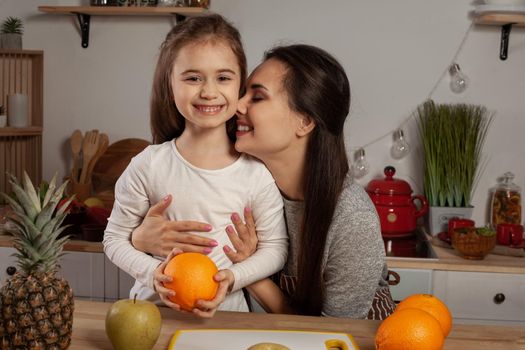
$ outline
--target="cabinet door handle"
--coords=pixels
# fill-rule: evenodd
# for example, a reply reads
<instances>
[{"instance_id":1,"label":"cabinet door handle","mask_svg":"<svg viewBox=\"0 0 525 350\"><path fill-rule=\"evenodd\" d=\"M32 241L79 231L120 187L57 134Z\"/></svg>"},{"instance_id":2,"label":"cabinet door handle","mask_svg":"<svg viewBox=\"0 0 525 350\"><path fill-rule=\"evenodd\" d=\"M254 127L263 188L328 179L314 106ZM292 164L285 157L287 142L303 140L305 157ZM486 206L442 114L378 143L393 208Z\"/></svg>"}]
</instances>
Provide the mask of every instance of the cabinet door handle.
<instances>
[{"instance_id":1,"label":"cabinet door handle","mask_svg":"<svg viewBox=\"0 0 525 350\"><path fill-rule=\"evenodd\" d=\"M10 267L7 267L6 272L9 276L13 276L16 272L16 267L12 266L8 266Z\"/></svg>"},{"instance_id":2,"label":"cabinet door handle","mask_svg":"<svg viewBox=\"0 0 525 350\"><path fill-rule=\"evenodd\" d=\"M499 293L494 296L493 300L495 304L500 304L504 302L505 300L505 295L503 293Z\"/></svg>"},{"instance_id":3,"label":"cabinet door handle","mask_svg":"<svg viewBox=\"0 0 525 350\"><path fill-rule=\"evenodd\" d=\"M392 270L388 270L387 280L388 284L394 286L399 284L400 280L401 279L399 274L396 272ZM393 277L393 280L390 279L390 277Z\"/></svg>"}]
</instances>

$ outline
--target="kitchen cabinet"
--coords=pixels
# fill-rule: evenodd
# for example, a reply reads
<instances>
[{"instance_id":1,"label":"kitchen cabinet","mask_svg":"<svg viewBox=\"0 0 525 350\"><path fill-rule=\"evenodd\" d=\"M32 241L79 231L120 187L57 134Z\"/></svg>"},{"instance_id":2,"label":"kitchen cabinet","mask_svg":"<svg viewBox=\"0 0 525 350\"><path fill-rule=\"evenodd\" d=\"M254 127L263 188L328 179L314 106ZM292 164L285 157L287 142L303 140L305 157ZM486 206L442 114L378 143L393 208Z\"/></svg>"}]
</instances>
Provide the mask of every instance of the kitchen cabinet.
<instances>
[{"instance_id":1,"label":"kitchen cabinet","mask_svg":"<svg viewBox=\"0 0 525 350\"><path fill-rule=\"evenodd\" d=\"M525 324L525 275L454 271L434 271L433 280L433 294L447 304L455 320L461 323L474 323L481 324L486 323Z\"/></svg>"},{"instance_id":2,"label":"kitchen cabinet","mask_svg":"<svg viewBox=\"0 0 525 350\"><path fill-rule=\"evenodd\" d=\"M73 291L76 298L87 300L100 301L113 301L129 297L129 291L135 280L111 263L103 253L97 252L85 252L69 251L60 260L60 273L69 283ZM15 251L15 248L5 247L0 247L0 284L2 286L8 276L8 268L12 273L14 268L16 268L16 259L11 256Z\"/></svg>"},{"instance_id":3,"label":"kitchen cabinet","mask_svg":"<svg viewBox=\"0 0 525 350\"><path fill-rule=\"evenodd\" d=\"M433 270L421 269L414 269L392 268L391 270L399 274L400 280L397 285L390 286L390 290L393 298L396 303L413 294L420 293L431 294L432 292Z\"/></svg>"},{"instance_id":4,"label":"kitchen cabinet","mask_svg":"<svg viewBox=\"0 0 525 350\"><path fill-rule=\"evenodd\" d=\"M23 171L27 172L32 181L37 184L41 182L42 174L42 142L43 120L43 51L31 50L12 50L0 49L0 105L7 107L7 96L16 93L27 95L28 107L28 127L0 127L0 174L0 192L10 193L11 187L6 171L21 179ZM0 205L4 202L0 198Z\"/></svg>"},{"instance_id":5,"label":"kitchen cabinet","mask_svg":"<svg viewBox=\"0 0 525 350\"><path fill-rule=\"evenodd\" d=\"M451 310L455 323L504 324L525 326L525 258L489 254L484 260L464 260L452 249L433 246L438 259L404 259L387 258L388 268L400 274L401 279L399 285L390 287L394 300L398 301L409 295L416 293L431 293L443 300ZM134 281L128 274L119 269L106 258L103 252L102 243L72 240L65 244L66 254L62 261L62 270L77 295L85 299L111 301L127 298ZM0 235L0 285L7 277L6 268L14 265L14 258L9 256L13 251L10 235ZM265 313L258 305L254 305L256 312Z\"/></svg>"},{"instance_id":6,"label":"kitchen cabinet","mask_svg":"<svg viewBox=\"0 0 525 350\"><path fill-rule=\"evenodd\" d=\"M17 268L15 263L16 259L12 255L16 250L13 248L0 248L0 286L3 285L10 274L14 273L13 268Z\"/></svg>"},{"instance_id":7,"label":"kitchen cabinet","mask_svg":"<svg viewBox=\"0 0 525 350\"><path fill-rule=\"evenodd\" d=\"M125 272L121 270L115 265L106 257L104 255L105 259L105 277L104 275L105 293L106 300L113 300L126 299L130 297L129 292L132 286L134 285L135 279Z\"/></svg>"},{"instance_id":8,"label":"kitchen cabinet","mask_svg":"<svg viewBox=\"0 0 525 350\"><path fill-rule=\"evenodd\" d=\"M175 16L176 20L182 20L188 16L196 16L208 10L200 7L164 7L142 6L38 6L39 11L51 14L61 14L76 15L78 20L81 32L81 46L86 49L89 44L90 19L92 15L99 16L151 16Z\"/></svg>"}]
</instances>

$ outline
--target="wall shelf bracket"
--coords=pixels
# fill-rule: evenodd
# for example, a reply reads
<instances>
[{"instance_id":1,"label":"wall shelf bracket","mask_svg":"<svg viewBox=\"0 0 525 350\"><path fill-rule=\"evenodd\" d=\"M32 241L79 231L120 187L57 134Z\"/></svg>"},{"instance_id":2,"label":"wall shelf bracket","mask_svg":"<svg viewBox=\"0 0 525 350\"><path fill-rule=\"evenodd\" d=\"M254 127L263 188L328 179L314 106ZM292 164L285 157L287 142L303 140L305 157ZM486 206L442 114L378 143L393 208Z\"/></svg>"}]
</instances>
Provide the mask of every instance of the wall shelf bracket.
<instances>
[{"instance_id":1,"label":"wall shelf bracket","mask_svg":"<svg viewBox=\"0 0 525 350\"><path fill-rule=\"evenodd\" d=\"M512 28L513 23L507 23L509 24L504 24L501 29L500 51L500 60L506 60L508 56L508 46L510 37L510 33Z\"/></svg>"},{"instance_id":2,"label":"wall shelf bracket","mask_svg":"<svg viewBox=\"0 0 525 350\"><path fill-rule=\"evenodd\" d=\"M82 13L76 13L77 18L79 23L81 34L81 45L83 48L87 48L89 44L90 19L91 15Z\"/></svg>"}]
</instances>

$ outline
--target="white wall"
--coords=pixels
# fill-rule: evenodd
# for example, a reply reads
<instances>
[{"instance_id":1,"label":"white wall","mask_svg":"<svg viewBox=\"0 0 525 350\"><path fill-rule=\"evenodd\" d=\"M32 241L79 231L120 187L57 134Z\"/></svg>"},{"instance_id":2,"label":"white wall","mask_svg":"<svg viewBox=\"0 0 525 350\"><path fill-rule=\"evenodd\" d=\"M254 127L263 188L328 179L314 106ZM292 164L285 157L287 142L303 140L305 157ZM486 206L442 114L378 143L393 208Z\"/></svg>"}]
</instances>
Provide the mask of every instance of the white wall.
<instances>
[{"instance_id":1,"label":"white wall","mask_svg":"<svg viewBox=\"0 0 525 350\"><path fill-rule=\"evenodd\" d=\"M276 43L303 42L321 46L335 55L343 64L349 75L352 91L352 109L346 131L349 151L378 140L365 148L372 172L360 181L364 186L371 178L381 176L383 167L390 164L397 167L397 176L409 181L416 192L421 193L421 161L417 154L418 139L410 113L429 96L439 102L461 102L483 104L497 113L486 143L487 164L474 196L474 218L479 225L485 222L490 188L495 185L497 177L510 170L517 174L516 183L525 189L525 157L522 151L525 125L525 29L513 28L510 38L509 57L506 61L499 61L500 27L472 26L469 13L474 7L469 1L447 0L341 0L323 1L301 0L211 0L211 10L225 16L237 26L243 36L250 68L256 67L265 49ZM158 47L174 21L168 17L92 17L89 48L81 49L76 17L44 14L37 11L37 5L75 5L83 3L78 0L0 0L0 18L10 15L22 16L26 21L24 48L45 50L44 177L49 178L57 169L65 174L70 167L67 138L75 128L83 130L95 128L108 133L111 142L128 137L150 138L148 115L149 90ZM465 38L456 60L471 80L471 85L465 93L456 96L448 88L448 75L441 78ZM398 161L390 159L391 131L406 121L405 135L415 150L408 158Z\"/></svg>"}]
</instances>

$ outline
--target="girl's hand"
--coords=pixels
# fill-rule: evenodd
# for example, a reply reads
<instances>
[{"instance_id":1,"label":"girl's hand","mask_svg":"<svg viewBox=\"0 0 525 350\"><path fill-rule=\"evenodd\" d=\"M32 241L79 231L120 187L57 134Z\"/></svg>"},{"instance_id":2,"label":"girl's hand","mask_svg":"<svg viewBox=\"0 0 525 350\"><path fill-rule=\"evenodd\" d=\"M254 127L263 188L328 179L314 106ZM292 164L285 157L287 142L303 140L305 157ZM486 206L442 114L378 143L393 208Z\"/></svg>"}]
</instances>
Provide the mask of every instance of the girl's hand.
<instances>
[{"instance_id":1,"label":"girl's hand","mask_svg":"<svg viewBox=\"0 0 525 350\"><path fill-rule=\"evenodd\" d=\"M244 215L246 222L244 224L237 213L232 214L231 219L235 227L235 229L230 225L226 227L226 231L235 250L232 250L227 244L223 248L225 253L231 261L235 263L243 261L250 256L256 251L258 240L253 216L250 208L244 208Z\"/></svg>"},{"instance_id":2,"label":"girl's hand","mask_svg":"<svg viewBox=\"0 0 525 350\"><path fill-rule=\"evenodd\" d=\"M169 220L165 218L164 212L172 202L172 195L167 195L164 199L150 208L147 213L142 223L132 233L132 244L138 250L158 256L166 256L171 252L174 247L186 252L197 252L205 254L209 254L212 250L218 244L215 240L203 237L190 233L192 231L208 232L212 229L211 225L205 223L193 221L181 221Z\"/></svg>"},{"instance_id":3,"label":"girl's hand","mask_svg":"<svg viewBox=\"0 0 525 350\"><path fill-rule=\"evenodd\" d=\"M234 275L231 271L226 269L227 270L220 270L214 277L215 281L219 282L219 287L217 291L216 295L214 299L210 301L202 300L198 300L196 303L197 308L193 309L193 313L198 316L204 318L212 318L217 310L218 306L224 301L227 294L231 289L235 281Z\"/></svg>"},{"instance_id":4,"label":"girl's hand","mask_svg":"<svg viewBox=\"0 0 525 350\"><path fill-rule=\"evenodd\" d=\"M169 254L165 260L158 266L154 272L154 279L153 283L154 285L154 289L159 295L161 300L169 307L173 309L178 311L182 311L179 305L171 301L167 296L175 296L176 293L172 290L165 287L164 284L172 281L172 277L164 274L164 270L170 260L174 257L183 251L175 247Z\"/></svg>"}]
</instances>

